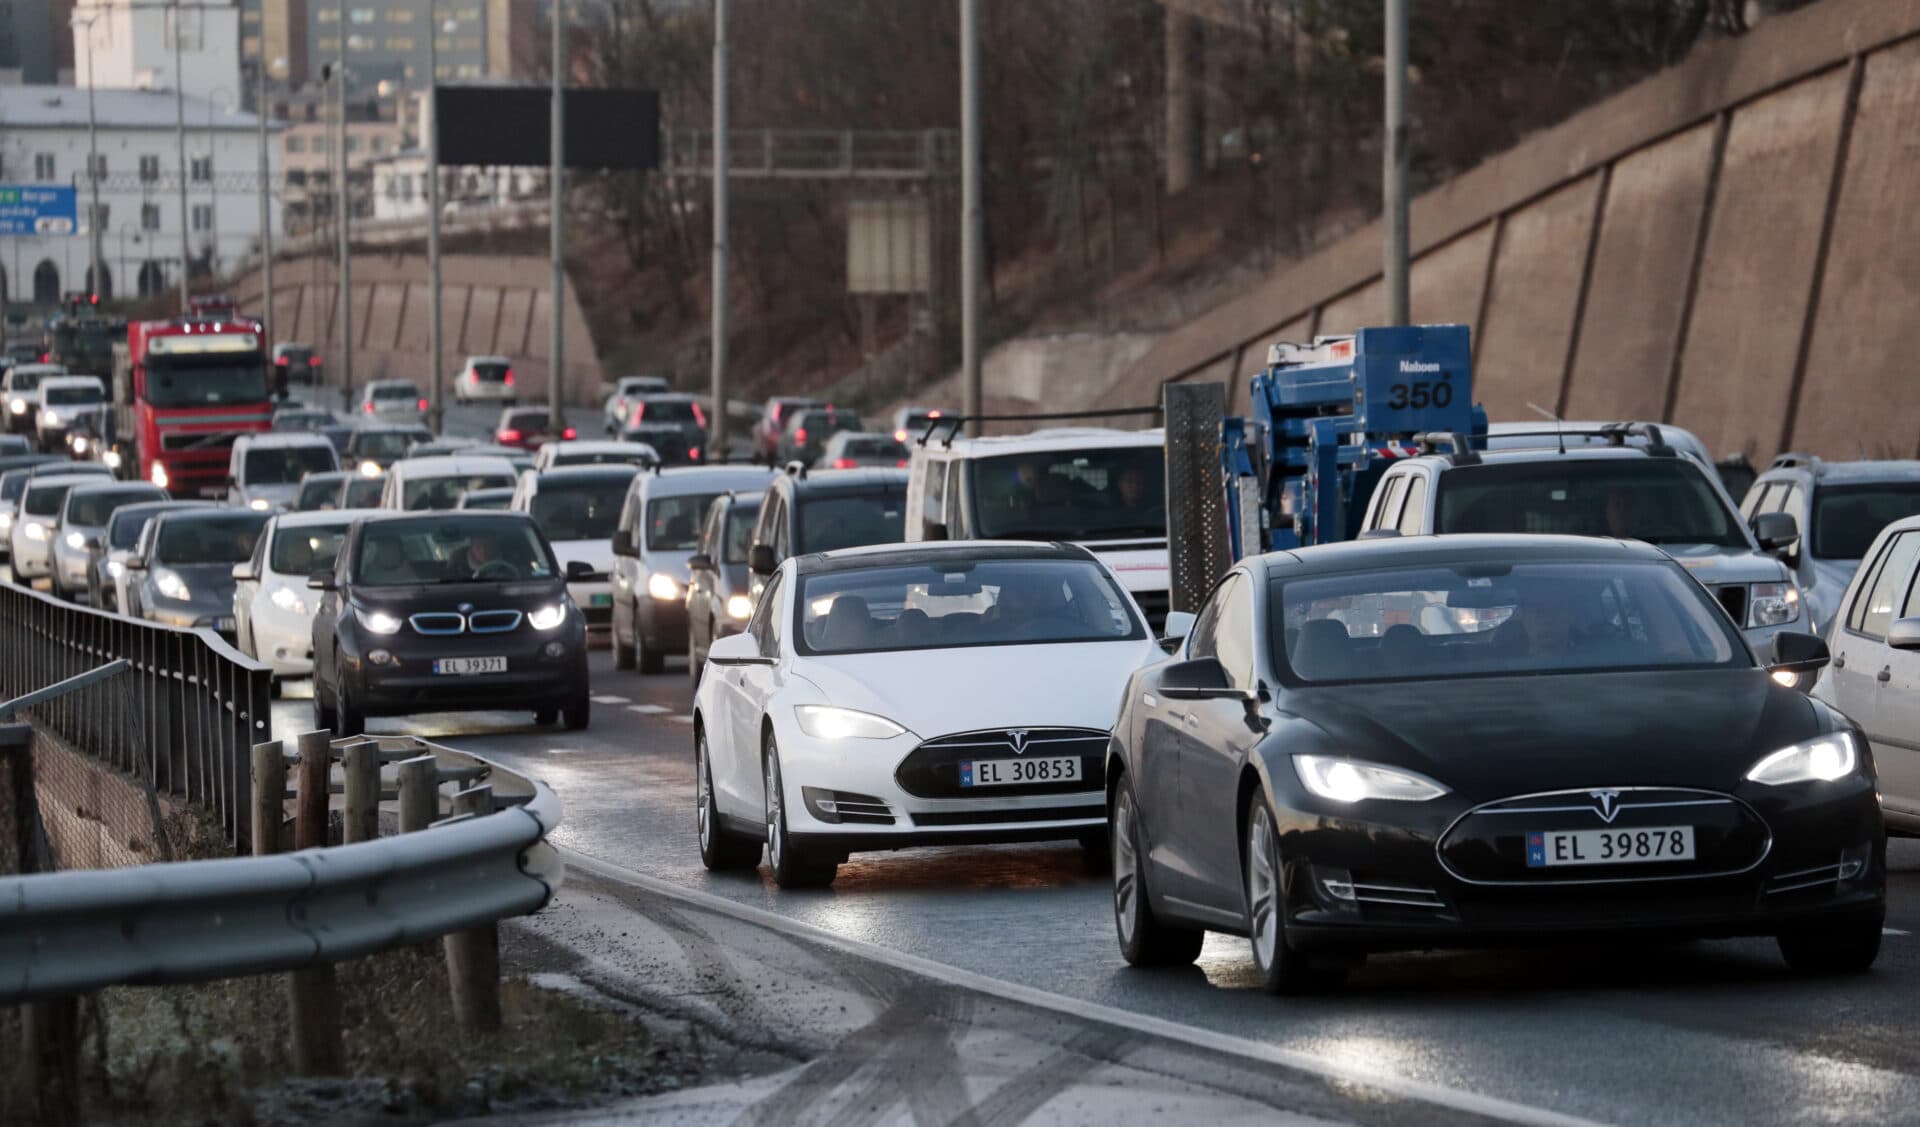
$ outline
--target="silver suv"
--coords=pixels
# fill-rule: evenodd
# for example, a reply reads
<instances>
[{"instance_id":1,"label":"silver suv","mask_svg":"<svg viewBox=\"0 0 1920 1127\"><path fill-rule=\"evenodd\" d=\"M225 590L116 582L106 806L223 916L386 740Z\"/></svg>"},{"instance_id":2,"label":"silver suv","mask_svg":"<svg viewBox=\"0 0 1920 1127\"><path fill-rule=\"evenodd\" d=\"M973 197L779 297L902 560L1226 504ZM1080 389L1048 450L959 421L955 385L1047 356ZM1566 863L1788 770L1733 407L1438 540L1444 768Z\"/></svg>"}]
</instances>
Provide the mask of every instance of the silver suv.
<instances>
[{"instance_id":1,"label":"silver suv","mask_svg":"<svg viewBox=\"0 0 1920 1127\"><path fill-rule=\"evenodd\" d=\"M1920 461L1873 461L1829 462L1808 454L1788 453L1775 458L1747 492L1740 509L1748 521L1766 513L1786 513L1806 534L1784 557L1804 591L1815 632L1827 632L1837 613L1839 602L1874 538L1890 523L1920 512Z\"/></svg>"}]
</instances>

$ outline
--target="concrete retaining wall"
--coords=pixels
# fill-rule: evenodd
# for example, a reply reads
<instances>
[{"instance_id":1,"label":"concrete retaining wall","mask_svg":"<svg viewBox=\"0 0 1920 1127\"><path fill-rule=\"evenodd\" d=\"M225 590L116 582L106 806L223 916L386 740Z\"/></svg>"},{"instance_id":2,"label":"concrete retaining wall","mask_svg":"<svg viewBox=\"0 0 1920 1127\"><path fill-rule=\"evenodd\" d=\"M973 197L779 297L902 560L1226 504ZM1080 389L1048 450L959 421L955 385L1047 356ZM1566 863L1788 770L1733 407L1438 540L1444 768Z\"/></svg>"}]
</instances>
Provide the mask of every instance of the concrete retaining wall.
<instances>
[{"instance_id":1,"label":"concrete retaining wall","mask_svg":"<svg viewBox=\"0 0 1920 1127\"><path fill-rule=\"evenodd\" d=\"M1920 276L1905 264L1920 240L1920 148L1910 140L1920 113L1920 0L1830 0L1768 21L1744 39L1715 45L1415 200L1412 299L1415 321L1464 321L1476 329L1477 393L1494 418L1532 418L1531 403L1574 417L1663 419L1691 427L1718 453L1744 451L1758 460L1790 447L1831 456L1920 456L1920 416L1908 371L1920 345ZM1166 336L1094 401L1100 406L1142 402L1169 380L1232 378L1236 406L1271 340L1351 330L1381 317L1380 229L1375 223Z\"/></svg>"}]
</instances>

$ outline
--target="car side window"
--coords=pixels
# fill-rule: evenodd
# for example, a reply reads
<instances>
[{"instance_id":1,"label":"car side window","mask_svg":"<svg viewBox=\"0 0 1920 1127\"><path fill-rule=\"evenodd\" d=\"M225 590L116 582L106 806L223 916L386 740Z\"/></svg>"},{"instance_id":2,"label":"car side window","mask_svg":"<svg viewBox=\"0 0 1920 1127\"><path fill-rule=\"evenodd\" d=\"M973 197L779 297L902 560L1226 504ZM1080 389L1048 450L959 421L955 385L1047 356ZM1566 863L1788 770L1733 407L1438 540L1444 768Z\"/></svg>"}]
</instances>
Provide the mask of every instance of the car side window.
<instances>
[{"instance_id":1,"label":"car side window","mask_svg":"<svg viewBox=\"0 0 1920 1127\"><path fill-rule=\"evenodd\" d=\"M754 638L758 651L762 656L777 657L780 639L778 606L782 589L783 572L776 572L769 580L756 605L747 632Z\"/></svg>"},{"instance_id":2,"label":"car side window","mask_svg":"<svg viewBox=\"0 0 1920 1127\"><path fill-rule=\"evenodd\" d=\"M945 465L928 459L924 470L922 520L927 523L943 525L947 523L945 508L946 486Z\"/></svg>"},{"instance_id":3,"label":"car side window","mask_svg":"<svg viewBox=\"0 0 1920 1127\"><path fill-rule=\"evenodd\" d=\"M1199 613L1188 636L1186 654L1188 661L1217 656L1216 636L1220 617L1228 586L1235 580L1236 576L1231 576L1221 581Z\"/></svg>"},{"instance_id":4,"label":"car side window","mask_svg":"<svg viewBox=\"0 0 1920 1127\"><path fill-rule=\"evenodd\" d=\"M1752 517L1769 510L1765 507L1776 493L1775 483L1760 482L1750 489L1741 506L1742 516L1750 521Z\"/></svg>"},{"instance_id":5,"label":"car side window","mask_svg":"<svg viewBox=\"0 0 1920 1127\"><path fill-rule=\"evenodd\" d=\"M787 497L782 495L776 498L773 505L772 532L772 547L776 560L785 560L789 553L789 523Z\"/></svg>"},{"instance_id":6,"label":"car side window","mask_svg":"<svg viewBox=\"0 0 1920 1127\"><path fill-rule=\"evenodd\" d=\"M1920 557L1920 532L1905 532L1897 535L1885 552L1875 574L1849 615L1849 628L1874 639L1884 638L1896 605L1901 602L1909 586L1916 559Z\"/></svg>"},{"instance_id":7,"label":"car side window","mask_svg":"<svg viewBox=\"0 0 1920 1127\"><path fill-rule=\"evenodd\" d=\"M1237 575L1230 578L1215 621L1213 638L1217 656L1235 687L1251 688L1256 681L1253 638L1254 628L1250 585Z\"/></svg>"},{"instance_id":8,"label":"car side window","mask_svg":"<svg viewBox=\"0 0 1920 1127\"><path fill-rule=\"evenodd\" d=\"M1792 516L1803 527L1806 523L1804 514L1806 507L1804 491L1798 483L1789 483L1778 498L1777 510Z\"/></svg>"},{"instance_id":9,"label":"car side window","mask_svg":"<svg viewBox=\"0 0 1920 1127\"><path fill-rule=\"evenodd\" d=\"M253 553L247 569L257 578L263 575L265 571L270 537L265 534L256 537ZM272 538L278 538L281 530L276 526L272 531Z\"/></svg>"},{"instance_id":10,"label":"car side window","mask_svg":"<svg viewBox=\"0 0 1920 1127\"><path fill-rule=\"evenodd\" d=\"M1373 518L1369 523L1369 529L1392 528L1397 526L1401 502L1406 485L1405 475L1395 475L1387 478L1380 486L1381 494Z\"/></svg>"},{"instance_id":11,"label":"car side window","mask_svg":"<svg viewBox=\"0 0 1920 1127\"><path fill-rule=\"evenodd\" d=\"M1421 533L1424 523L1428 488L1425 478L1417 474L1409 475L1409 484L1397 526L1402 535L1417 535Z\"/></svg>"}]
</instances>

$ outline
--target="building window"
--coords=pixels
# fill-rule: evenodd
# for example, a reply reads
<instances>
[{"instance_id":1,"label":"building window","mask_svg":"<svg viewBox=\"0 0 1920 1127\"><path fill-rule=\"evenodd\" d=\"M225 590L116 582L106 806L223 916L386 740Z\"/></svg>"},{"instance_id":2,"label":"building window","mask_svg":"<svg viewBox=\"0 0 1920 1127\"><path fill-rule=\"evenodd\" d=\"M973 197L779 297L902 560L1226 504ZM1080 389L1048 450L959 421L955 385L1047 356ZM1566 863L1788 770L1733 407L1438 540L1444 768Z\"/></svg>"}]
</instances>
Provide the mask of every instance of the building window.
<instances>
[{"instance_id":1,"label":"building window","mask_svg":"<svg viewBox=\"0 0 1920 1127\"><path fill-rule=\"evenodd\" d=\"M141 225L143 230L151 232L159 231L161 227L161 209L159 204L142 204Z\"/></svg>"},{"instance_id":2,"label":"building window","mask_svg":"<svg viewBox=\"0 0 1920 1127\"><path fill-rule=\"evenodd\" d=\"M286 151L290 153L304 153L307 147L305 136L291 135L286 138Z\"/></svg>"},{"instance_id":3,"label":"building window","mask_svg":"<svg viewBox=\"0 0 1920 1127\"><path fill-rule=\"evenodd\" d=\"M160 165L159 157L151 155L142 155L138 160L139 179L144 183L153 183L158 181Z\"/></svg>"},{"instance_id":4,"label":"building window","mask_svg":"<svg viewBox=\"0 0 1920 1127\"><path fill-rule=\"evenodd\" d=\"M195 157L190 159L190 179L197 183L204 183L212 180L212 157Z\"/></svg>"},{"instance_id":5,"label":"building window","mask_svg":"<svg viewBox=\"0 0 1920 1127\"><path fill-rule=\"evenodd\" d=\"M355 24L372 24L377 18L376 10L369 8L354 8L349 11L349 21Z\"/></svg>"},{"instance_id":6,"label":"building window","mask_svg":"<svg viewBox=\"0 0 1920 1127\"><path fill-rule=\"evenodd\" d=\"M371 148L374 153L385 153L387 146L387 139L382 136L375 136L370 139Z\"/></svg>"},{"instance_id":7,"label":"building window","mask_svg":"<svg viewBox=\"0 0 1920 1127\"><path fill-rule=\"evenodd\" d=\"M323 7L318 14L318 22L324 24L338 22L338 13L336 9L332 7Z\"/></svg>"},{"instance_id":8,"label":"building window","mask_svg":"<svg viewBox=\"0 0 1920 1127\"><path fill-rule=\"evenodd\" d=\"M386 13L386 20L391 23L412 23L415 18L415 12L409 8L391 8Z\"/></svg>"},{"instance_id":9,"label":"building window","mask_svg":"<svg viewBox=\"0 0 1920 1127\"><path fill-rule=\"evenodd\" d=\"M54 153L41 153L34 156L34 174L36 179L45 181L54 179L56 175L56 165Z\"/></svg>"},{"instance_id":10,"label":"building window","mask_svg":"<svg viewBox=\"0 0 1920 1127\"><path fill-rule=\"evenodd\" d=\"M361 147L361 138L349 135L346 140L345 146L347 153L354 153L360 151Z\"/></svg>"},{"instance_id":11,"label":"building window","mask_svg":"<svg viewBox=\"0 0 1920 1127\"><path fill-rule=\"evenodd\" d=\"M385 50L399 53L412 52L415 48L415 42L411 37L403 36L390 36L385 41Z\"/></svg>"},{"instance_id":12,"label":"building window","mask_svg":"<svg viewBox=\"0 0 1920 1127\"><path fill-rule=\"evenodd\" d=\"M214 210L212 205L206 204L194 204L191 209L191 225L193 232L212 231L214 219Z\"/></svg>"}]
</instances>

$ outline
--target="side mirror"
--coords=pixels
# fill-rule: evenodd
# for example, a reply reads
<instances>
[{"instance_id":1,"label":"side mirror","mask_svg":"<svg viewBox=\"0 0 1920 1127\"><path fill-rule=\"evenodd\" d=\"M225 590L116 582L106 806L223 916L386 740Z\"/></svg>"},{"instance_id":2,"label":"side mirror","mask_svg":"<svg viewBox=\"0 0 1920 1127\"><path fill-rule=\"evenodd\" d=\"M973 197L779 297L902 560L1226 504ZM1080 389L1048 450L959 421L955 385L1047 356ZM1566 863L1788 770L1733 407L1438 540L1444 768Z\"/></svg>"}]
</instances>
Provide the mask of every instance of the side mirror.
<instances>
[{"instance_id":1,"label":"side mirror","mask_svg":"<svg viewBox=\"0 0 1920 1127\"><path fill-rule=\"evenodd\" d=\"M714 566L712 558L707 553L697 553L689 558L687 564L690 571L701 571L712 570Z\"/></svg>"},{"instance_id":2,"label":"side mirror","mask_svg":"<svg viewBox=\"0 0 1920 1127\"><path fill-rule=\"evenodd\" d=\"M591 563L581 560L571 560L566 563L565 568L566 580L571 581L580 581L589 579L596 574L596 570Z\"/></svg>"},{"instance_id":3,"label":"side mirror","mask_svg":"<svg viewBox=\"0 0 1920 1127\"><path fill-rule=\"evenodd\" d=\"M633 545L630 532L624 529L616 529L612 537L612 552L616 557L631 558L637 555Z\"/></svg>"},{"instance_id":4,"label":"side mirror","mask_svg":"<svg viewBox=\"0 0 1920 1127\"><path fill-rule=\"evenodd\" d=\"M1257 699L1254 691L1235 688L1220 662L1213 658L1203 658L1169 665L1160 675L1159 694L1171 699L1200 700L1224 699L1251 700Z\"/></svg>"},{"instance_id":5,"label":"side mirror","mask_svg":"<svg viewBox=\"0 0 1920 1127\"><path fill-rule=\"evenodd\" d=\"M770 545L756 544L751 547L749 554L749 568L755 575L770 576L777 570L779 564Z\"/></svg>"},{"instance_id":6,"label":"side mirror","mask_svg":"<svg viewBox=\"0 0 1920 1127\"><path fill-rule=\"evenodd\" d=\"M1799 530L1794 516L1783 511L1757 514L1751 521L1751 527L1757 542L1763 550L1780 555L1786 554L1799 540Z\"/></svg>"},{"instance_id":7,"label":"side mirror","mask_svg":"<svg viewBox=\"0 0 1920 1127\"><path fill-rule=\"evenodd\" d=\"M1886 642L1892 648L1909 650L1920 649L1920 617L1897 619L1889 626Z\"/></svg>"},{"instance_id":8,"label":"side mirror","mask_svg":"<svg viewBox=\"0 0 1920 1127\"><path fill-rule=\"evenodd\" d=\"M707 657L708 663L719 666L775 665L777 660L760 654L757 640L747 633L739 633L716 639L711 643Z\"/></svg>"},{"instance_id":9,"label":"side mirror","mask_svg":"<svg viewBox=\"0 0 1920 1127\"><path fill-rule=\"evenodd\" d=\"M251 581L258 577L252 572L249 563L234 564L231 570L231 577L237 581Z\"/></svg>"},{"instance_id":10,"label":"side mirror","mask_svg":"<svg viewBox=\"0 0 1920 1127\"><path fill-rule=\"evenodd\" d=\"M142 557L130 557L125 561L124 566L128 571L139 571L146 570L147 566L147 561Z\"/></svg>"},{"instance_id":11,"label":"side mirror","mask_svg":"<svg viewBox=\"0 0 1920 1127\"><path fill-rule=\"evenodd\" d=\"M1830 663L1830 651L1825 641L1815 635L1796 632L1781 632L1772 637L1768 670L1778 682L1791 685L1804 680L1805 676L1816 673ZM1906 620L1915 626L1916 644L1920 644L1920 621ZM1810 688L1810 683L1800 687Z\"/></svg>"},{"instance_id":12,"label":"side mirror","mask_svg":"<svg viewBox=\"0 0 1920 1127\"><path fill-rule=\"evenodd\" d=\"M1184 611L1170 611L1167 616L1161 631L1161 642L1170 648L1183 643L1190 633L1196 620L1195 613Z\"/></svg>"},{"instance_id":13,"label":"side mirror","mask_svg":"<svg viewBox=\"0 0 1920 1127\"><path fill-rule=\"evenodd\" d=\"M337 585L331 573L323 572L310 575L307 581L307 588L318 591L337 591Z\"/></svg>"}]
</instances>

